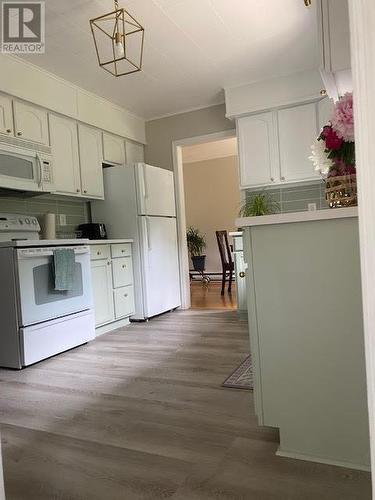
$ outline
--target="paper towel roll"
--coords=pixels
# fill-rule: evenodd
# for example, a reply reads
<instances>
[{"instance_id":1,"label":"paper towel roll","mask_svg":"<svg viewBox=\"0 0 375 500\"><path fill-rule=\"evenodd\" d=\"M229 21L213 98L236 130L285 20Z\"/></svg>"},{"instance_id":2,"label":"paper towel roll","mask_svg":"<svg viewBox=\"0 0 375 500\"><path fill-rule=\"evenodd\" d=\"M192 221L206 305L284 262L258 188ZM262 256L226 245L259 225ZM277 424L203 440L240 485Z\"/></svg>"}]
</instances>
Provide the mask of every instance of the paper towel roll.
<instances>
[{"instance_id":1,"label":"paper towel roll","mask_svg":"<svg viewBox=\"0 0 375 500\"><path fill-rule=\"evenodd\" d=\"M44 215L43 234L43 239L47 239L51 240L56 239L56 217L54 213L48 213Z\"/></svg>"}]
</instances>

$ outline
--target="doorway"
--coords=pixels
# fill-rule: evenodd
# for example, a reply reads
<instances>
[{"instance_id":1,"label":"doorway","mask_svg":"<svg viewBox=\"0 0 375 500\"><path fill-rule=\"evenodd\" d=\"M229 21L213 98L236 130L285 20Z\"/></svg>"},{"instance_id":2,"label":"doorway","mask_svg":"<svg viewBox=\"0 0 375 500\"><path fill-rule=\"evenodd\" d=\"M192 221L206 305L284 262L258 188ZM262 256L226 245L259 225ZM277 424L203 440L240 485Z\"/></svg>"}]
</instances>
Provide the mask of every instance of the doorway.
<instances>
[{"instance_id":1,"label":"doorway","mask_svg":"<svg viewBox=\"0 0 375 500\"><path fill-rule=\"evenodd\" d=\"M193 247L188 244L188 278L190 302L192 309L214 309L231 310L236 309L237 305L233 247L232 238L230 233L236 230L235 221L238 214L241 199L238 176L237 138L232 135L189 144L181 145L181 175L180 182L183 186L183 199L186 230L190 236L189 241L193 241ZM226 239L224 234L220 251L216 231L226 231L229 247L229 252L226 244ZM227 266L224 293L221 293L222 289L223 264ZM192 249L198 241L198 248ZM184 244L186 245L186 233Z\"/></svg>"}]
</instances>

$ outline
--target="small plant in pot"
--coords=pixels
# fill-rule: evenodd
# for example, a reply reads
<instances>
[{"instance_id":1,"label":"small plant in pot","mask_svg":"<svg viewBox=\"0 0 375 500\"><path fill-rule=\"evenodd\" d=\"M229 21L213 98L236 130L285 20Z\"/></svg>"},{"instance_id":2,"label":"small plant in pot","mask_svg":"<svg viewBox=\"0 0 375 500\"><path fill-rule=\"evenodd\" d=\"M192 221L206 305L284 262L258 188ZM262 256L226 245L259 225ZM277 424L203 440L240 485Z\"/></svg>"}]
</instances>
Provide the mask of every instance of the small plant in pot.
<instances>
[{"instance_id":1,"label":"small plant in pot","mask_svg":"<svg viewBox=\"0 0 375 500\"><path fill-rule=\"evenodd\" d=\"M206 255L203 255L203 252L206 246L205 237L200 233L199 229L190 226L187 231L187 243L188 249L193 265L194 270L202 273L205 269L205 263Z\"/></svg>"}]
</instances>

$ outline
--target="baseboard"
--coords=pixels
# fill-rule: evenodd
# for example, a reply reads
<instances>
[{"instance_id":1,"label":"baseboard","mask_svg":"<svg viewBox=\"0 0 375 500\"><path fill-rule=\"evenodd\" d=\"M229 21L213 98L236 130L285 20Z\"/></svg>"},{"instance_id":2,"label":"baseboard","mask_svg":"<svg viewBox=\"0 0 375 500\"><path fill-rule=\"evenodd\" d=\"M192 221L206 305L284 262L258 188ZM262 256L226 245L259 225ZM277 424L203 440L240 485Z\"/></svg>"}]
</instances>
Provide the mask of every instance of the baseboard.
<instances>
[{"instance_id":1,"label":"baseboard","mask_svg":"<svg viewBox=\"0 0 375 500\"><path fill-rule=\"evenodd\" d=\"M97 337L101 335L117 329L120 328L124 327L130 324L130 322L129 317L122 319L96 328L95 332L96 336Z\"/></svg>"},{"instance_id":2,"label":"baseboard","mask_svg":"<svg viewBox=\"0 0 375 500\"><path fill-rule=\"evenodd\" d=\"M360 464L353 463L344 461L339 461L331 459L312 456L299 453L295 452L291 452L282 450L281 451L280 446L276 452L276 455L282 457L295 459L330 465L351 469L364 471L368 472L372 471L370 465Z\"/></svg>"}]
</instances>

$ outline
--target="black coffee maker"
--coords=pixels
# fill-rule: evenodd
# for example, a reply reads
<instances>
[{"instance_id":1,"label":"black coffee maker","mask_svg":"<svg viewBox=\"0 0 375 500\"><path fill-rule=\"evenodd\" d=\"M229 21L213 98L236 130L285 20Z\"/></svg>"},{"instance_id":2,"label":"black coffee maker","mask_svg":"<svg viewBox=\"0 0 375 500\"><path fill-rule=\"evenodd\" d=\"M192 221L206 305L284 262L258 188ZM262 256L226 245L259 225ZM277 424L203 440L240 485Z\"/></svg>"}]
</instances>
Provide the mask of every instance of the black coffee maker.
<instances>
[{"instance_id":1,"label":"black coffee maker","mask_svg":"<svg viewBox=\"0 0 375 500\"><path fill-rule=\"evenodd\" d=\"M86 239L95 240L107 239L107 234L105 224L99 223L86 223L78 226L78 228L81 237Z\"/></svg>"}]
</instances>

